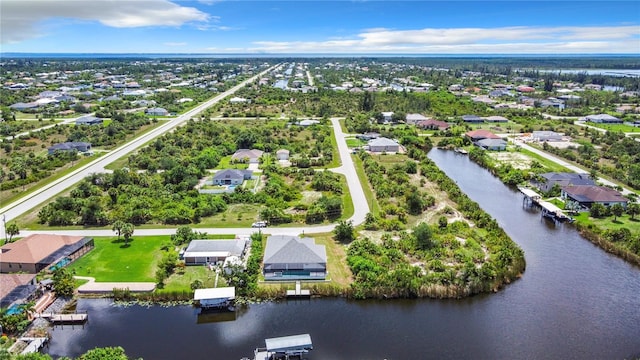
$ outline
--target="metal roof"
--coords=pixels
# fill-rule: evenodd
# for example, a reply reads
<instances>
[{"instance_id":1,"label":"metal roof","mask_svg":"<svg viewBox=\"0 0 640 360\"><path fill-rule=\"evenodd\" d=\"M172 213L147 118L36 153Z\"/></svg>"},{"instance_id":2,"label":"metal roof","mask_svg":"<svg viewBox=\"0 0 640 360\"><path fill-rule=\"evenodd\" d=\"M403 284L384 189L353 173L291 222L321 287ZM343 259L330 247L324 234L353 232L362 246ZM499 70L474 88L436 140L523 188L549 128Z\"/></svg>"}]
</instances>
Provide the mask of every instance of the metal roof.
<instances>
[{"instance_id":1,"label":"metal roof","mask_svg":"<svg viewBox=\"0 0 640 360\"><path fill-rule=\"evenodd\" d=\"M274 338L266 339L265 340L267 351L272 352L283 352L289 350L309 350L313 349L312 341L309 334L302 334L296 335Z\"/></svg>"},{"instance_id":2,"label":"metal roof","mask_svg":"<svg viewBox=\"0 0 640 360\"><path fill-rule=\"evenodd\" d=\"M196 289L194 295L194 300L198 300L221 299L231 299L235 298L235 287L224 287L220 288L214 288Z\"/></svg>"}]
</instances>

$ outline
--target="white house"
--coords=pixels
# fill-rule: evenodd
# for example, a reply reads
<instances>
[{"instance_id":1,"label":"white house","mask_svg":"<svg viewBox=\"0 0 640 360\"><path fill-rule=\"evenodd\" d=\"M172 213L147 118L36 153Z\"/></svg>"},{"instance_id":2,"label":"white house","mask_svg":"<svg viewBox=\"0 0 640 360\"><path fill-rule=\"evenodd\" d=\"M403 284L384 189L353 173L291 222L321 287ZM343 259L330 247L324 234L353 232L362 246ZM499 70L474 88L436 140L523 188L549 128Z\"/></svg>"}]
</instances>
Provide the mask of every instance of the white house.
<instances>
[{"instance_id":1,"label":"white house","mask_svg":"<svg viewBox=\"0 0 640 360\"><path fill-rule=\"evenodd\" d=\"M290 151L286 149L281 149L276 151L276 158L279 160L289 160L290 155Z\"/></svg>"},{"instance_id":2,"label":"white house","mask_svg":"<svg viewBox=\"0 0 640 360\"><path fill-rule=\"evenodd\" d=\"M401 146L394 140L383 137L378 137L380 138L373 139L369 141L368 145L371 152L398 152Z\"/></svg>"}]
</instances>

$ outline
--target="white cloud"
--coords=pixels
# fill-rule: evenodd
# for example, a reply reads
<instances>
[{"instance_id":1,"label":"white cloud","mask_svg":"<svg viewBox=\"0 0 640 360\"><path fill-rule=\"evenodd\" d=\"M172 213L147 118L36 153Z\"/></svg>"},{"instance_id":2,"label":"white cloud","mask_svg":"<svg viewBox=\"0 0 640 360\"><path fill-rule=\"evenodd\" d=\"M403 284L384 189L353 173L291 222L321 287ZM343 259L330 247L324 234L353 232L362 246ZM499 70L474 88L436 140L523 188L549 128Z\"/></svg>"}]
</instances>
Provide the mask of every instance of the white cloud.
<instances>
[{"instance_id":1,"label":"white cloud","mask_svg":"<svg viewBox=\"0 0 640 360\"><path fill-rule=\"evenodd\" d=\"M624 25L626 26L574 27L533 27L529 26L493 28L429 28L414 30L397 30L382 28L367 29L354 36L322 41L254 41L255 47L247 50L255 52L269 52L322 53L326 52L349 53L554 53L562 52L569 53L591 52L596 53L640 53L640 28L636 25Z\"/></svg>"},{"instance_id":2,"label":"white cloud","mask_svg":"<svg viewBox=\"0 0 640 360\"><path fill-rule=\"evenodd\" d=\"M38 28L39 23L45 20L53 18L61 18L76 19L88 21L97 21L107 26L119 28L154 26L179 26L191 22L207 22L211 16L193 7L180 6L167 0L123 0L119 1L103 0L93 0L86 2L70 0L53 1L45 0L1 0L0 5L0 10L2 17L0 28L1 33L0 37L1 43L14 43L42 35Z\"/></svg>"}]
</instances>

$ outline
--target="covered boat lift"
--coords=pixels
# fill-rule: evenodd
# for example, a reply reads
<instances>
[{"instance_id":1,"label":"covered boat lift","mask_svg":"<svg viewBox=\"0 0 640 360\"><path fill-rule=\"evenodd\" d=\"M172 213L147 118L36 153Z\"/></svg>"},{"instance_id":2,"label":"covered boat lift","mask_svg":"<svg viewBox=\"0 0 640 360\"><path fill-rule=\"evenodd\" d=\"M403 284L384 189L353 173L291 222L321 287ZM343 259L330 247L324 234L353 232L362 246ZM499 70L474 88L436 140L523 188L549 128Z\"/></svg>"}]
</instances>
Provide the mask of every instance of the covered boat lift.
<instances>
[{"instance_id":1,"label":"covered boat lift","mask_svg":"<svg viewBox=\"0 0 640 360\"><path fill-rule=\"evenodd\" d=\"M201 308L205 309L212 308L222 308L230 305L235 299L235 287L222 287L220 288L214 288L196 289L194 295L194 301L199 301Z\"/></svg>"},{"instance_id":2,"label":"covered boat lift","mask_svg":"<svg viewBox=\"0 0 640 360\"><path fill-rule=\"evenodd\" d=\"M282 337L265 339L266 348L259 348L255 350L255 360L288 359L292 357L300 358L314 348L309 334L300 334L296 335Z\"/></svg>"}]
</instances>

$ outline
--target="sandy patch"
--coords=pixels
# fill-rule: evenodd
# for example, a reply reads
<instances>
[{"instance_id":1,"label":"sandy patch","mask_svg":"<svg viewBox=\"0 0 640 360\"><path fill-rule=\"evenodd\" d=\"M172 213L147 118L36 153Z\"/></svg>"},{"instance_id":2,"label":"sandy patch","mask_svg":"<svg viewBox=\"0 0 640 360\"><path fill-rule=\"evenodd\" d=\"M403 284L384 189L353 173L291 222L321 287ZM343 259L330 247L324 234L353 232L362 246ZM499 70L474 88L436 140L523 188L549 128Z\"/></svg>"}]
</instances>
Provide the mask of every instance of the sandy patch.
<instances>
[{"instance_id":1,"label":"sandy patch","mask_svg":"<svg viewBox=\"0 0 640 360\"><path fill-rule=\"evenodd\" d=\"M488 152L487 154L493 159L501 163L510 165L514 168L519 169L529 169L532 161L529 157L523 154L515 152Z\"/></svg>"}]
</instances>

